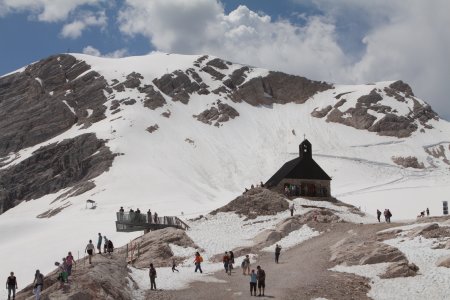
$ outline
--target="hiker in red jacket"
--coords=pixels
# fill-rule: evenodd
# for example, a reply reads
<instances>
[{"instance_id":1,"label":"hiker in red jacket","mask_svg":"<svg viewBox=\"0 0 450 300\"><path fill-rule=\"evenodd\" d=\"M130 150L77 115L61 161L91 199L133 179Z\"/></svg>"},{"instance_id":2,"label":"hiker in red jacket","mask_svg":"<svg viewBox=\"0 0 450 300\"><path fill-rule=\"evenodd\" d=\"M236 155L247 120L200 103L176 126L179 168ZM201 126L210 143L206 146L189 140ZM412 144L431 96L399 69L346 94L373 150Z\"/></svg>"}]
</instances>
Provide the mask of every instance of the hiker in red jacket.
<instances>
[{"instance_id":1,"label":"hiker in red jacket","mask_svg":"<svg viewBox=\"0 0 450 300\"><path fill-rule=\"evenodd\" d=\"M201 264L203 262L203 258L200 256L199 252L196 252L194 261L195 267L195 272L197 272L197 270L199 270L201 274L202 273Z\"/></svg>"}]
</instances>

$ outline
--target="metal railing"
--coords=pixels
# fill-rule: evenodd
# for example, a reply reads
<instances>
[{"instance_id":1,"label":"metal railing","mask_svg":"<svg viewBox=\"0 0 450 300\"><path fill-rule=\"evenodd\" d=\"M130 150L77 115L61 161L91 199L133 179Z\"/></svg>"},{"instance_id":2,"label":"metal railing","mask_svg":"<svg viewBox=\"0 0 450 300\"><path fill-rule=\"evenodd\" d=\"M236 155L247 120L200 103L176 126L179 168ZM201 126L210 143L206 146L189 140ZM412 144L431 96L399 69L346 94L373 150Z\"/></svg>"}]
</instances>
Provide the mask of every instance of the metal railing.
<instances>
[{"instance_id":1,"label":"metal railing","mask_svg":"<svg viewBox=\"0 0 450 300\"><path fill-rule=\"evenodd\" d=\"M154 228L175 227L180 228L185 230L190 229L188 225L176 216L168 216L156 217L153 215L131 212L117 212L117 222L118 228L124 229L128 226L139 228L139 227Z\"/></svg>"}]
</instances>

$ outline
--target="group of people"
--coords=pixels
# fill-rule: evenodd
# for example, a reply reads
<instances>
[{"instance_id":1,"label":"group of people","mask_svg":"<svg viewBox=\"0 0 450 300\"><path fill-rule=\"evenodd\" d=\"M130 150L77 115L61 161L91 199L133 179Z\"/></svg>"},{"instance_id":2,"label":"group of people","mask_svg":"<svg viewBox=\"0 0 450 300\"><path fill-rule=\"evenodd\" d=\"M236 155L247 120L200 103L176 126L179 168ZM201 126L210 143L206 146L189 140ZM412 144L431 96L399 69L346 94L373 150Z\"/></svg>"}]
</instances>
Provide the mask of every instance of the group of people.
<instances>
[{"instance_id":1,"label":"group of people","mask_svg":"<svg viewBox=\"0 0 450 300\"><path fill-rule=\"evenodd\" d=\"M71 252L69 251L67 256L62 258L62 263L56 262L55 265L58 266L58 271L59 271L58 275L58 279L61 283L61 285L62 285L69 282L69 276L71 276L72 272L72 268L76 263L73 256Z\"/></svg>"},{"instance_id":2,"label":"group of people","mask_svg":"<svg viewBox=\"0 0 450 300\"><path fill-rule=\"evenodd\" d=\"M141 215L141 212L139 208L135 209L137 210L135 212L131 207L128 213L129 215L129 220L133 222L144 223L146 222L152 224L158 224L159 222L158 214L156 212L152 215L151 211L149 208L147 212L147 217ZM119 220L123 220L124 218L124 211L123 207L120 207L119 212Z\"/></svg>"},{"instance_id":3,"label":"group of people","mask_svg":"<svg viewBox=\"0 0 450 300\"><path fill-rule=\"evenodd\" d=\"M231 272L233 268L233 264L235 263L233 251L226 251L222 261L223 261L225 272L229 275L231 275Z\"/></svg>"},{"instance_id":4,"label":"group of people","mask_svg":"<svg viewBox=\"0 0 450 300\"><path fill-rule=\"evenodd\" d=\"M102 233L98 233L97 248L98 254L102 254L102 242L103 244L103 253L105 254L107 253L111 255L112 251L113 253L114 247L113 242L105 236L102 237ZM94 245L90 239L89 242L86 247L84 252L88 254L88 258L89 264L92 264L92 257L94 254L95 249Z\"/></svg>"},{"instance_id":5,"label":"group of people","mask_svg":"<svg viewBox=\"0 0 450 300\"><path fill-rule=\"evenodd\" d=\"M260 184L258 184L257 183L256 188L261 188L259 187L264 188L265 186L264 184L261 180ZM253 183L250 188L250 189L254 189L255 187L255 186ZM245 187L244 194L250 190L246 188Z\"/></svg>"},{"instance_id":6,"label":"group of people","mask_svg":"<svg viewBox=\"0 0 450 300\"><path fill-rule=\"evenodd\" d=\"M40 300L41 298L41 292L43 288L44 281L44 277L42 273L41 274L39 270L36 270L33 282L33 292L35 296L35 300ZM14 274L14 272L10 272L10 276L7 277L6 286L7 291L8 289L8 300L15 300L15 295L18 288L17 278Z\"/></svg>"},{"instance_id":7,"label":"group of people","mask_svg":"<svg viewBox=\"0 0 450 300\"><path fill-rule=\"evenodd\" d=\"M383 213L385 220L386 223L390 223L391 221L392 214L390 210L389 209L385 209ZM378 222L381 222L381 214L382 214L380 210L378 208L377 210L377 216Z\"/></svg>"},{"instance_id":8,"label":"group of people","mask_svg":"<svg viewBox=\"0 0 450 300\"><path fill-rule=\"evenodd\" d=\"M426 212L427 218L430 214L429 207L428 209L427 207L425 211L421 211L419 215L416 217L425 217L425 212Z\"/></svg>"}]
</instances>

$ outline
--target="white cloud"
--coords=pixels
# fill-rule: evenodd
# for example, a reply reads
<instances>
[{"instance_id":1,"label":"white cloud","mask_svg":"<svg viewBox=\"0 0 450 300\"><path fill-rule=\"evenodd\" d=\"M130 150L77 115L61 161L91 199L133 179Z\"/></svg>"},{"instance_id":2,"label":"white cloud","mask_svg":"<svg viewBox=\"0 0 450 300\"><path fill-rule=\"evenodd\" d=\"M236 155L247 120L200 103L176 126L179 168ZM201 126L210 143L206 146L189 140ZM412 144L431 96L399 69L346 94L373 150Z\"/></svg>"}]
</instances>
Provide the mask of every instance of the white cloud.
<instances>
[{"instance_id":1,"label":"white cloud","mask_svg":"<svg viewBox=\"0 0 450 300\"><path fill-rule=\"evenodd\" d=\"M109 53L103 54L96 48L90 45L84 47L82 51L85 54L101 57L120 58L125 56L128 54L128 50L123 48L124 49L119 49Z\"/></svg>"},{"instance_id":2,"label":"white cloud","mask_svg":"<svg viewBox=\"0 0 450 300\"><path fill-rule=\"evenodd\" d=\"M83 48L82 52L85 54L95 56L101 56L101 52L97 49L92 46L89 45L84 48Z\"/></svg>"},{"instance_id":3,"label":"white cloud","mask_svg":"<svg viewBox=\"0 0 450 300\"><path fill-rule=\"evenodd\" d=\"M61 31L61 36L65 38L70 38L74 39L80 37L83 31L88 27L96 26L104 29L107 24L107 18L105 12L101 11L96 14L89 12L85 12L81 14L72 22L64 25Z\"/></svg>"},{"instance_id":4,"label":"white cloud","mask_svg":"<svg viewBox=\"0 0 450 300\"><path fill-rule=\"evenodd\" d=\"M125 6L119 13L120 30L127 35L144 35L154 47L161 51L183 53L205 53L219 56L230 60L302 75L315 79L344 83L362 83L383 80L391 80L402 79L410 83L417 94L430 102L438 110L447 107L450 86L446 82L450 74L448 54L450 49L450 36L448 32L450 20L446 14L450 9L450 2L444 0L424 1L414 0L406 2L399 0L360 1L356 0L342 0L338 4L331 0L311 0L311 4L322 10L322 16L301 15L306 24L302 26L283 20L272 20L269 16L254 12L242 5L226 15L220 2L209 0L155 0L151 1L139 0L127 0ZM360 40L353 41L362 49L356 54L346 48L350 38L342 28L352 28L351 34L360 33ZM450 118L450 107L443 114Z\"/></svg>"},{"instance_id":5,"label":"white cloud","mask_svg":"<svg viewBox=\"0 0 450 300\"><path fill-rule=\"evenodd\" d=\"M0 16L13 12L29 12L40 21L52 22L65 20L72 11L83 5L97 5L105 0L70 0L66 1L60 0L0 0Z\"/></svg>"}]
</instances>

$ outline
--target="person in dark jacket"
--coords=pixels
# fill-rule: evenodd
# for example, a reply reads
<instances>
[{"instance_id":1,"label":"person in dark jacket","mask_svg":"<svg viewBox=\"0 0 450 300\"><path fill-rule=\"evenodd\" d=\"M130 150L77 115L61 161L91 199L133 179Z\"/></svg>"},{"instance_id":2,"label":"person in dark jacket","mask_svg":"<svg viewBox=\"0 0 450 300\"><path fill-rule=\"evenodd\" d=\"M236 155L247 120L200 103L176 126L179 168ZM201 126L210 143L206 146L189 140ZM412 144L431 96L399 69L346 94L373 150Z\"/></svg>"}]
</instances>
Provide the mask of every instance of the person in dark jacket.
<instances>
[{"instance_id":1,"label":"person in dark jacket","mask_svg":"<svg viewBox=\"0 0 450 300\"><path fill-rule=\"evenodd\" d=\"M277 244L276 243L275 252L275 262L277 263L279 262L279 258L281 251L281 246Z\"/></svg>"},{"instance_id":2,"label":"person in dark jacket","mask_svg":"<svg viewBox=\"0 0 450 300\"><path fill-rule=\"evenodd\" d=\"M41 299L40 294L43 288L44 278L43 274L41 274L39 270L36 270L34 282L33 280L33 293L35 294L35 298L36 300L40 300Z\"/></svg>"},{"instance_id":3,"label":"person in dark jacket","mask_svg":"<svg viewBox=\"0 0 450 300\"><path fill-rule=\"evenodd\" d=\"M264 270L259 266L257 266L257 275L258 285L259 295L257 296L264 296L265 284L266 275ZM262 293L261 295L261 291L262 289Z\"/></svg>"},{"instance_id":4,"label":"person in dark jacket","mask_svg":"<svg viewBox=\"0 0 450 300\"><path fill-rule=\"evenodd\" d=\"M380 222L381 212L381 211L377 209L377 216L378 222Z\"/></svg>"},{"instance_id":5,"label":"person in dark jacket","mask_svg":"<svg viewBox=\"0 0 450 300\"><path fill-rule=\"evenodd\" d=\"M157 276L156 270L153 265L152 262L150 265L149 274L151 286L151 290L156 290L156 284L155 280Z\"/></svg>"},{"instance_id":6,"label":"person in dark jacket","mask_svg":"<svg viewBox=\"0 0 450 300\"><path fill-rule=\"evenodd\" d=\"M6 283L6 287L8 290L8 300L11 300L11 292L12 294L12 299L14 300L15 298L15 293L17 288L18 290L17 280L15 276L14 277L14 272L11 272L9 277L7 279Z\"/></svg>"}]
</instances>

